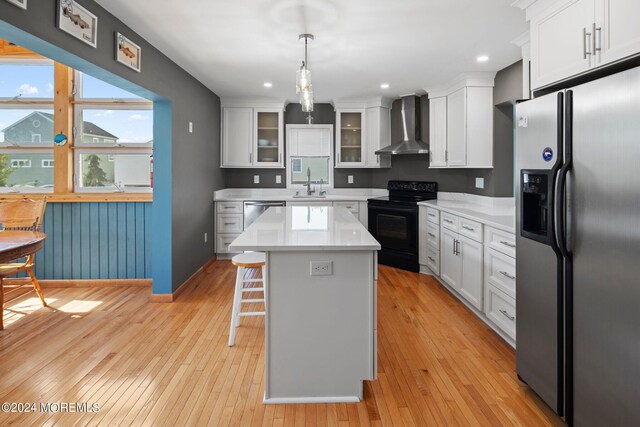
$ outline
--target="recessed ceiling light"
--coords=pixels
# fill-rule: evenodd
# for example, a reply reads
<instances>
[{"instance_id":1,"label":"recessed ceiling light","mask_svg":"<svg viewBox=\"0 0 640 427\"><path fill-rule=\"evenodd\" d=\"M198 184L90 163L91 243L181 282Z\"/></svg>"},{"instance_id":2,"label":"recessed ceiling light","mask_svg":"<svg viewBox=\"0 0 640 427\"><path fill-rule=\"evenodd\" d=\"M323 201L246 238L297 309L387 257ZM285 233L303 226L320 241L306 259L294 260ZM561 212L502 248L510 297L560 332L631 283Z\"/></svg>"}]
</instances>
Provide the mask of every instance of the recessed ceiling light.
<instances>
[{"instance_id":1,"label":"recessed ceiling light","mask_svg":"<svg viewBox=\"0 0 640 427\"><path fill-rule=\"evenodd\" d=\"M481 55L483 56L478 56L477 59L478 62L487 62L489 59L489 57L485 55Z\"/></svg>"},{"instance_id":2,"label":"recessed ceiling light","mask_svg":"<svg viewBox=\"0 0 640 427\"><path fill-rule=\"evenodd\" d=\"M383 89L387 89L389 88L389 84L388 83L384 83L380 85L380 88Z\"/></svg>"},{"instance_id":3,"label":"recessed ceiling light","mask_svg":"<svg viewBox=\"0 0 640 427\"><path fill-rule=\"evenodd\" d=\"M264 87L269 88L273 87L272 86L272 83L268 82L265 82L264 85Z\"/></svg>"}]
</instances>

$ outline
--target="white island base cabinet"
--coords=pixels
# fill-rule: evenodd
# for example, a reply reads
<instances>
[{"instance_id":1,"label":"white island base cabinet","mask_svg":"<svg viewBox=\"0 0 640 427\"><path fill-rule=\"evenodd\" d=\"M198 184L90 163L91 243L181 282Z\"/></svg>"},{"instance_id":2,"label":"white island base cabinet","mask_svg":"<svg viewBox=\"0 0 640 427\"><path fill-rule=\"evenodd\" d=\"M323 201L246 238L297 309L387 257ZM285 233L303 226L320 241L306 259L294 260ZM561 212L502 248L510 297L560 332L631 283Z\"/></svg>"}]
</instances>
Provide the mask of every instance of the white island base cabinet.
<instances>
[{"instance_id":1,"label":"white island base cabinet","mask_svg":"<svg viewBox=\"0 0 640 427\"><path fill-rule=\"evenodd\" d=\"M370 251L352 251L336 252L314 251L292 252L268 252L268 269L266 323L266 379L264 403L359 402L363 397L363 381L376 379L376 294L377 283L375 279L376 263L375 254ZM331 263L331 275L319 276L310 276L310 264L311 262L326 261Z\"/></svg>"}]
</instances>

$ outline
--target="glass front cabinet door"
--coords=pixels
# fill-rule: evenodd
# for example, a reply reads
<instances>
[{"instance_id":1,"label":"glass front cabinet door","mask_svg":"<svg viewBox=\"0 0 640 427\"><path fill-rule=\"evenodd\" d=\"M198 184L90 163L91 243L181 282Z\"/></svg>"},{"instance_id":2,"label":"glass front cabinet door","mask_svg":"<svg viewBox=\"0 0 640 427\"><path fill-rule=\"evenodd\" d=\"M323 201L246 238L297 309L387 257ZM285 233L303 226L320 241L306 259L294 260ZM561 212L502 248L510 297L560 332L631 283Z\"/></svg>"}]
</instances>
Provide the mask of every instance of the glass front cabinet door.
<instances>
[{"instance_id":1,"label":"glass front cabinet door","mask_svg":"<svg viewBox=\"0 0 640 427\"><path fill-rule=\"evenodd\" d=\"M336 113L336 125L337 129L336 136L336 144L337 150L336 167L363 167L365 164L365 149L364 145L365 139L365 109L349 109L347 110L338 110Z\"/></svg>"},{"instance_id":2,"label":"glass front cabinet door","mask_svg":"<svg viewBox=\"0 0 640 427\"><path fill-rule=\"evenodd\" d=\"M277 109L254 109L255 138L254 149L254 165L258 167L284 167L283 160L283 124L282 126L283 116L282 111Z\"/></svg>"}]
</instances>

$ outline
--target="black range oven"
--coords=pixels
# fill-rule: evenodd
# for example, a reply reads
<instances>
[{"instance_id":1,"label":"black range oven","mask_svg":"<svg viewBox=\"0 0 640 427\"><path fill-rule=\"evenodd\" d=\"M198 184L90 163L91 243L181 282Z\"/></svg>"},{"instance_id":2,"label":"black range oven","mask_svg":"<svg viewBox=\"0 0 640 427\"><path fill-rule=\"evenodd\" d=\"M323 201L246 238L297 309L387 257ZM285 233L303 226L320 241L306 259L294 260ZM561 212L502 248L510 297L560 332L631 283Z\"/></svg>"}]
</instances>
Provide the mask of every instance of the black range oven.
<instances>
[{"instance_id":1,"label":"black range oven","mask_svg":"<svg viewBox=\"0 0 640 427\"><path fill-rule=\"evenodd\" d=\"M412 271L419 271L418 250L418 202L437 198L437 182L388 181L389 196L377 198L368 199L368 225L369 231L381 245L378 258L379 263Z\"/></svg>"}]
</instances>

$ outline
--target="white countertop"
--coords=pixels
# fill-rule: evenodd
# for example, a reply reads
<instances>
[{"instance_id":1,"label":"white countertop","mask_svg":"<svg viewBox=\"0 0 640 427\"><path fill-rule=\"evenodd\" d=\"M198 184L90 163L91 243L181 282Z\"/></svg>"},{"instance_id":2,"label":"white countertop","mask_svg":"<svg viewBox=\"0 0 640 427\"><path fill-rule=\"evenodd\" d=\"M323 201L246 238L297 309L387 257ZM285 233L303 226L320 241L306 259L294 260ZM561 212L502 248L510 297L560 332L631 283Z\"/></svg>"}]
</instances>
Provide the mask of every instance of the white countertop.
<instances>
[{"instance_id":1,"label":"white countertop","mask_svg":"<svg viewBox=\"0 0 640 427\"><path fill-rule=\"evenodd\" d=\"M316 251L380 250L380 245L358 220L345 207L290 206L288 207L270 207L259 217L239 236L233 241L229 247L232 252L247 251Z\"/></svg>"},{"instance_id":2,"label":"white countertop","mask_svg":"<svg viewBox=\"0 0 640 427\"><path fill-rule=\"evenodd\" d=\"M511 233L515 233L515 202L513 198L485 198L477 196L467 195L461 195L449 196L454 193L438 193L438 200L432 200L418 203L419 205L432 207L439 210L477 221L489 226Z\"/></svg>"},{"instance_id":3,"label":"white countertop","mask_svg":"<svg viewBox=\"0 0 640 427\"><path fill-rule=\"evenodd\" d=\"M275 189L271 188L263 189L254 189L230 188L221 190L214 192L213 201L243 201L248 200L271 201L365 201L369 198L387 196L389 191L382 189L367 188L347 189L327 189L327 197L300 198L294 197L295 189ZM307 189L301 189L299 193L303 194Z\"/></svg>"}]
</instances>

